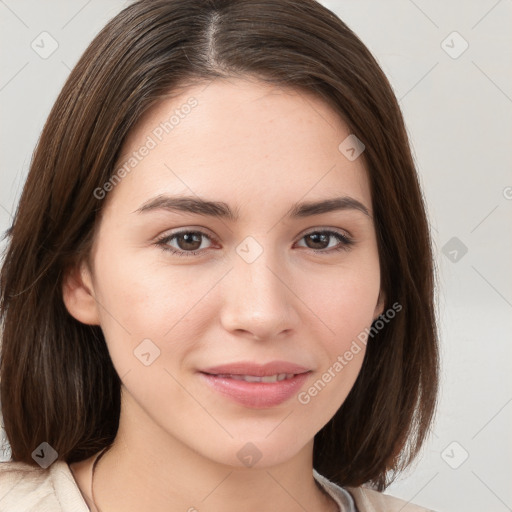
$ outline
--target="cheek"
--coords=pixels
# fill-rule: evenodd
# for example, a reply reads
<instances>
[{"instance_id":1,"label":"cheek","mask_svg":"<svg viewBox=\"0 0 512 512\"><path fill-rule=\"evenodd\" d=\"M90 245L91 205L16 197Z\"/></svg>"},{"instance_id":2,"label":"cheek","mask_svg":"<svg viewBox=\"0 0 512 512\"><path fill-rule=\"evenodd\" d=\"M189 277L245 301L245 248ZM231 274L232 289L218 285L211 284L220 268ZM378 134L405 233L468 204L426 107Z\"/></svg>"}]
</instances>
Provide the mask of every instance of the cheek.
<instances>
[{"instance_id":1,"label":"cheek","mask_svg":"<svg viewBox=\"0 0 512 512\"><path fill-rule=\"evenodd\" d=\"M127 257L123 258L98 258L97 271L99 285L97 295L103 332L108 342L112 359L124 367L133 362L133 352L143 340L148 339L154 342L161 350L159 363L163 362L169 353L175 353L191 347L199 337L213 306L211 300L212 290L223 274L222 268L216 271L190 266L179 266L173 269L160 263ZM104 253L112 255L107 248Z\"/></svg>"},{"instance_id":2,"label":"cheek","mask_svg":"<svg viewBox=\"0 0 512 512\"><path fill-rule=\"evenodd\" d=\"M319 330L319 350L323 355L321 359L322 363L315 377L297 397L298 403L308 411L310 417L326 424L343 403L353 387L362 366L366 350L367 333L373 320L375 308L378 298L380 282L380 275L377 267L370 265L351 271L347 269L340 271L337 279L323 280L324 287L309 288L306 302L319 318L322 335Z\"/></svg>"},{"instance_id":3,"label":"cheek","mask_svg":"<svg viewBox=\"0 0 512 512\"><path fill-rule=\"evenodd\" d=\"M367 264L334 267L312 278L298 278L295 282L301 284L296 293L314 314L323 339L330 339L327 348L331 351L341 351L362 331L372 323L380 289L380 274L377 260L372 260Z\"/></svg>"}]
</instances>

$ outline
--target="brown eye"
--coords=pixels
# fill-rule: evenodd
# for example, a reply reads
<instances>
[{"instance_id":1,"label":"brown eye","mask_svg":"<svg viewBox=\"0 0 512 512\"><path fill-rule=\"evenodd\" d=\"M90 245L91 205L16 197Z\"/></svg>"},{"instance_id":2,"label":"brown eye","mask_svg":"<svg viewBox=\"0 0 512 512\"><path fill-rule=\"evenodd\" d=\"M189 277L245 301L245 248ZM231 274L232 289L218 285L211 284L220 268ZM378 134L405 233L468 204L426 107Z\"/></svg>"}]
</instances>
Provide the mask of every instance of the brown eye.
<instances>
[{"instance_id":1,"label":"brown eye","mask_svg":"<svg viewBox=\"0 0 512 512\"><path fill-rule=\"evenodd\" d=\"M184 232L186 233L181 233L175 236L177 244L179 247L179 249L186 250L196 250L200 248L201 244L201 234L194 232Z\"/></svg>"},{"instance_id":2,"label":"brown eye","mask_svg":"<svg viewBox=\"0 0 512 512\"><path fill-rule=\"evenodd\" d=\"M182 231L163 237L155 243L164 250L180 256L191 256L203 252L204 247L201 247L203 237L211 241L211 237L200 231ZM171 245L171 242L175 242L175 245Z\"/></svg>"},{"instance_id":3,"label":"brown eye","mask_svg":"<svg viewBox=\"0 0 512 512\"><path fill-rule=\"evenodd\" d=\"M314 252L329 253L333 250L335 251L340 250L348 250L353 241L346 236L338 232L332 231L316 231L306 234L302 239L306 241L306 247L313 250ZM338 240L338 244L330 245L330 241L334 239Z\"/></svg>"}]
</instances>

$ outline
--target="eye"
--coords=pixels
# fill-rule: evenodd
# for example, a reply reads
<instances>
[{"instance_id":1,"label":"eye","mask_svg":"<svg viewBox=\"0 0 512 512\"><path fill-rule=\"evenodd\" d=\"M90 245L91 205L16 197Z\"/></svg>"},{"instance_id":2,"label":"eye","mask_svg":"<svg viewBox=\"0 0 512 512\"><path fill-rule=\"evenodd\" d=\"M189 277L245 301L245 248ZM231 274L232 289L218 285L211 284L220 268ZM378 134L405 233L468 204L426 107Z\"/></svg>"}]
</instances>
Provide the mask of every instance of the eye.
<instances>
[{"instance_id":1,"label":"eye","mask_svg":"<svg viewBox=\"0 0 512 512\"><path fill-rule=\"evenodd\" d=\"M346 235L336 231L328 230L322 230L318 231L313 231L303 236L300 240L305 240L311 245L306 245L306 247L310 248L316 253L329 253L332 251L338 251L343 250L348 251L354 243L354 241ZM334 239L338 240L338 244L331 245L330 242Z\"/></svg>"},{"instance_id":2,"label":"eye","mask_svg":"<svg viewBox=\"0 0 512 512\"><path fill-rule=\"evenodd\" d=\"M202 237L213 242L214 238L199 230L184 230L169 235L165 235L156 241L156 244L163 250L179 256L193 256L200 255L205 249L202 243ZM313 231L303 236L300 240L307 240L306 248L310 249L315 253L323 254L343 250L348 251L354 242L351 238L339 232L330 230ZM333 245L330 242L337 239L338 243ZM174 241L175 246L171 245Z\"/></svg>"},{"instance_id":3,"label":"eye","mask_svg":"<svg viewBox=\"0 0 512 512\"><path fill-rule=\"evenodd\" d=\"M213 239L204 232L195 230L194 231L188 230L183 231L177 232L170 235L167 235L157 240L156 244L161 247L162 250L167 251L179 256L193 256L199 254L199 249L203 250L201 238L204 237L211 241ZM177 248L170 245L174 240L178 246Z\"/></svg>"}]
</instances>

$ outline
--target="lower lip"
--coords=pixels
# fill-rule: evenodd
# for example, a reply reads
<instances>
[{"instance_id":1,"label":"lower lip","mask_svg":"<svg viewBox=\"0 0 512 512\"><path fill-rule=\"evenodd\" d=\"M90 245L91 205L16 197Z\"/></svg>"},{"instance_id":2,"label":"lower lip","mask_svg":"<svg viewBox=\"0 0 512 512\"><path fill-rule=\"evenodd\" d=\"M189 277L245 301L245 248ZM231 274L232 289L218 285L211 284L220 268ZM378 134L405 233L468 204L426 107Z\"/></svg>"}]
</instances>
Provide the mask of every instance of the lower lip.
<instances>
[{"instance_id":1,"label":"lower lip","mask_svg":"<svg viewBox=\"0 0 512 512\"><path fill-rule=\"evenodd\" d=\"M212 375L200 372L200 376L214 389L222 394L247 407L260 409L276 406L284 402L297 393L308 377L310 372L299 374L289 379L270 383L260 382L250 382Z\"/></svg>"}]
</instances>

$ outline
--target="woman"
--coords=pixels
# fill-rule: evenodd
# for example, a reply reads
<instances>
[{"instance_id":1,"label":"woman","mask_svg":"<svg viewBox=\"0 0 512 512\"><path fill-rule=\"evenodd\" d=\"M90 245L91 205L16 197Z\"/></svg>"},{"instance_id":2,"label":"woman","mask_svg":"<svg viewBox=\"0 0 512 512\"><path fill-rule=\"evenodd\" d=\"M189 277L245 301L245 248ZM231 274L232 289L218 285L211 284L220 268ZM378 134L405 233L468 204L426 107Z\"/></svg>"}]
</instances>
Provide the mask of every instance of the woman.
<instances>
[{"instance_id":1,"label":"woman","mask_svg":"<svg viewBox=\"0 0 512 512\"><path fill-rule=\"evenodd\" d=\"M13 458L0 466L0 503L5 510L114 511L149 510L313 510L320 511L426 510L380 492L413 460L427 436L435 410L438 381L438 357L432 255L424 205L400 110L388 81L365 46L341 20L313 0L139 0L118 14L95 38L70 75L43 129L11 229L1 275L2 341L0 375L3 419Z\"/></svg>"}]
</instances>

